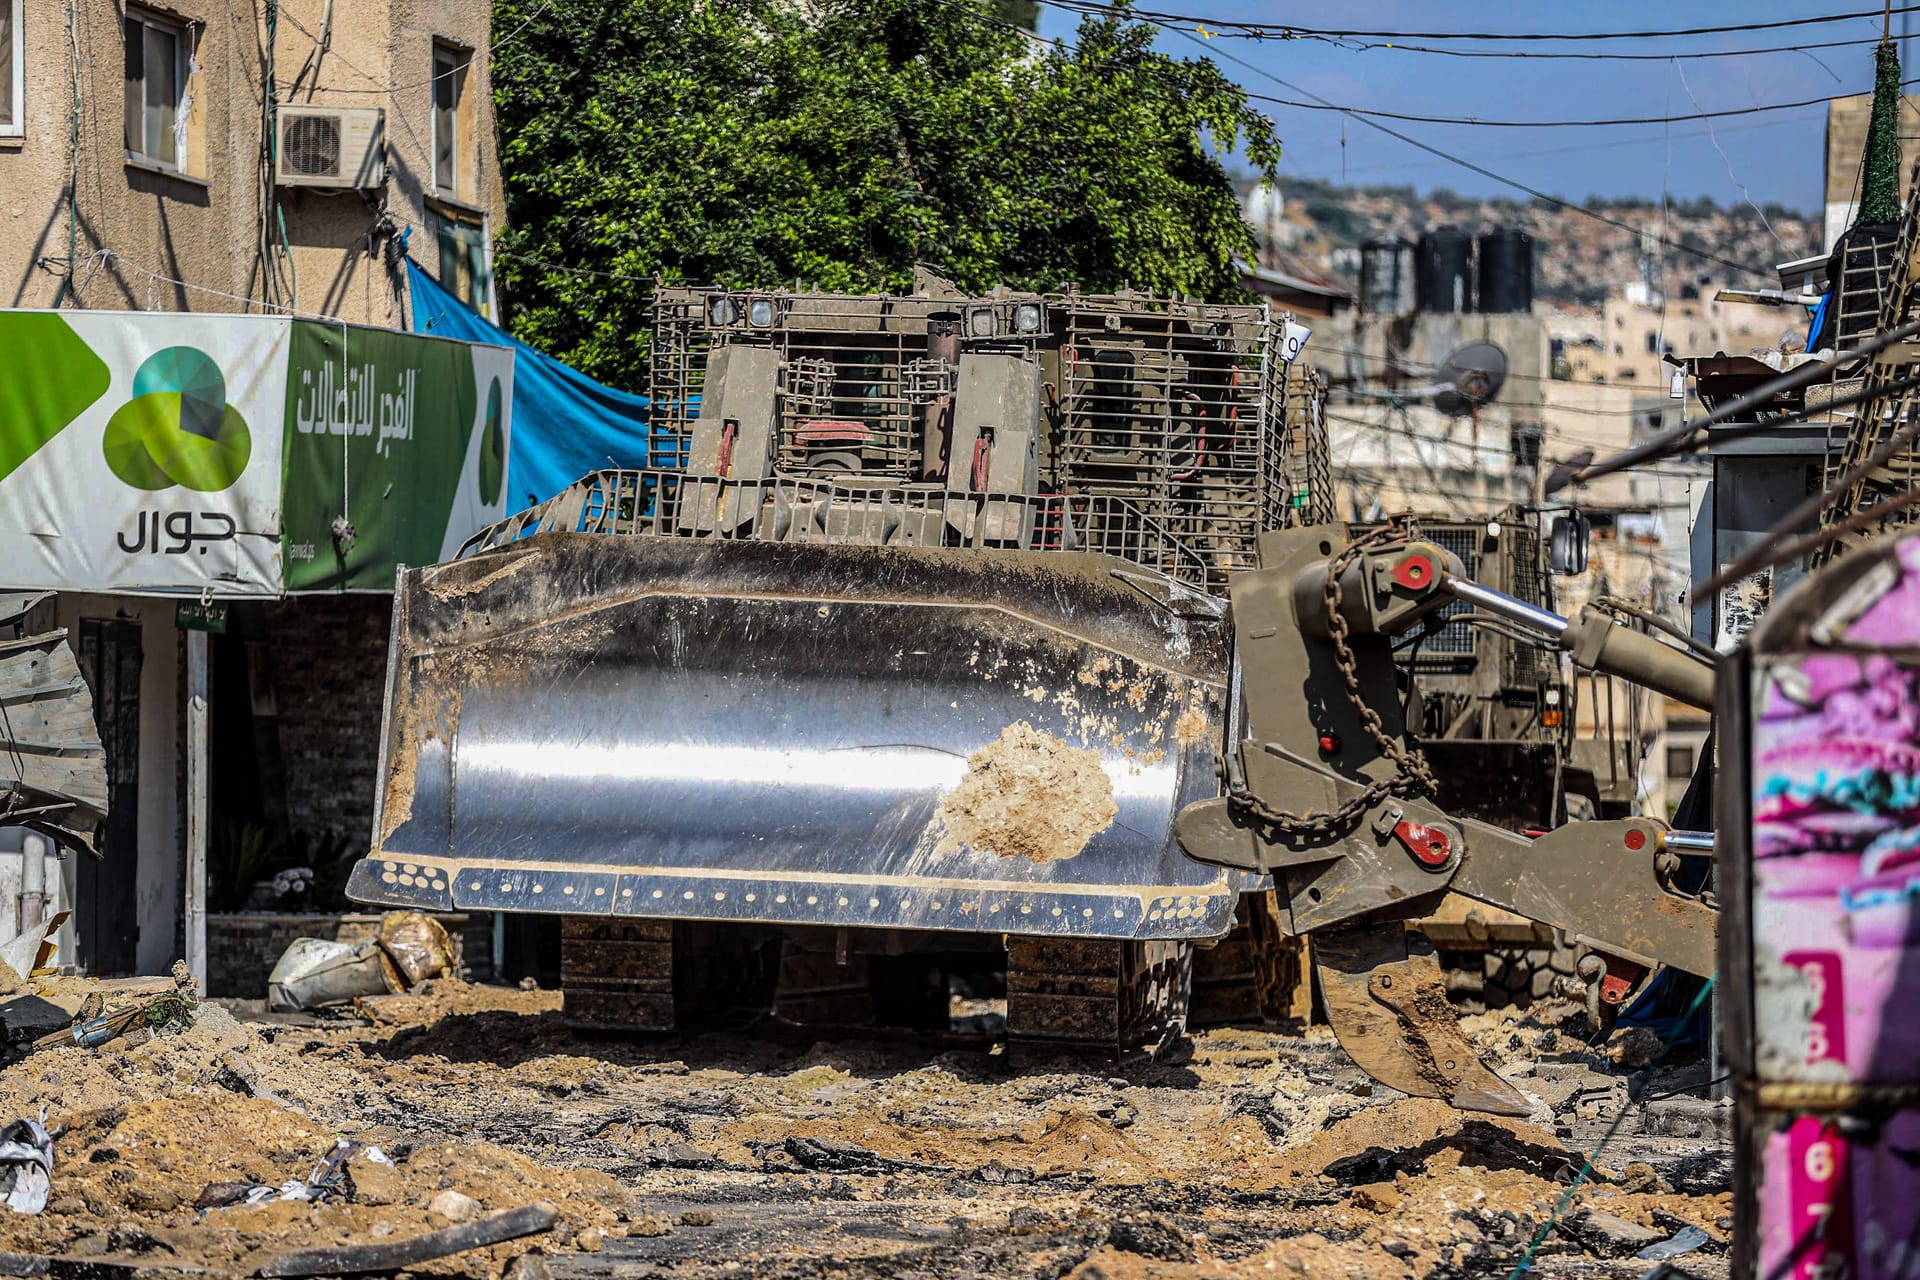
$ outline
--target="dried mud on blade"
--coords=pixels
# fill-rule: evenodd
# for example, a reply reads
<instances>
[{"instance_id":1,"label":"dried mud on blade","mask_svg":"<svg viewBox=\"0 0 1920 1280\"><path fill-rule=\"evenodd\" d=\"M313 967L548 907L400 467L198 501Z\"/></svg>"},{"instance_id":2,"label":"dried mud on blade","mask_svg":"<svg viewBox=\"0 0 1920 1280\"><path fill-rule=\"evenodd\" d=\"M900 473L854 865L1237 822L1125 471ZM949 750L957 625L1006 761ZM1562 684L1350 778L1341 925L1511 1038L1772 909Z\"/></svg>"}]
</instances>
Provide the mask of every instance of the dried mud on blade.
<instances>
[{"instance_id":1,"label":"dried mud on blade","mask_svg":"<svg viewBox=\"0 0 1920 1280\"><path fill-rule=\"evenodd\" d=\"M1102 556L547 534L471 559L404 573L398 589L389 669L378 842L351 879L351 896L370 904L1116 938L1206 938L1224 933L1246 876L1186 860L1171 835L1182 804L1216 793L1228 649L1224 625L1202 599L1169 600L1131 566ZM980 807L942 813L964 781ZM1050 829L1033 842L1008 829L1028 819Z\"/></svg>"}]
</instances>

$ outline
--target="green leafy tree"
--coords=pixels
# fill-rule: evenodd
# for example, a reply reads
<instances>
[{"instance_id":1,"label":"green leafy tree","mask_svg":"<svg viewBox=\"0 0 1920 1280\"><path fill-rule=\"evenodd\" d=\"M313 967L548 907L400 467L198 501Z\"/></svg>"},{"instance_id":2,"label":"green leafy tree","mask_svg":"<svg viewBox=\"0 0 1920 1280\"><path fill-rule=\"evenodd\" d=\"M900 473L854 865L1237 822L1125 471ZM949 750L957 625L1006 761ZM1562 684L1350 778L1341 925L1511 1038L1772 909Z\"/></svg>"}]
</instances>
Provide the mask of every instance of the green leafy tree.
<instances>
[{"instance_id":1,"label":"green leafy tree","mask_svg":"<svg viewBox=\"0 0 1920 1280\"><path fill-rule=\"evenodd\" d=\"M1271 124L1210 61L1173 59L1152 49L1153 28L1114 17L1085 19L1072 44L1040 45L1000 17L998 0L645 0L498 0L496 30L520 32L497 52L494 74L510 215L497 269L516 335L617 386L643 386L653 278L754 288L794 284L853 291L906 289L919 262L974 290L1000 283L1038 290L1071 281L1091 289L1136 288L1219 299L1237 290L1231 258L1254 247L1220 154L1235 151L1271 181L1280 152Z\"/></svg>"}]
</instances>

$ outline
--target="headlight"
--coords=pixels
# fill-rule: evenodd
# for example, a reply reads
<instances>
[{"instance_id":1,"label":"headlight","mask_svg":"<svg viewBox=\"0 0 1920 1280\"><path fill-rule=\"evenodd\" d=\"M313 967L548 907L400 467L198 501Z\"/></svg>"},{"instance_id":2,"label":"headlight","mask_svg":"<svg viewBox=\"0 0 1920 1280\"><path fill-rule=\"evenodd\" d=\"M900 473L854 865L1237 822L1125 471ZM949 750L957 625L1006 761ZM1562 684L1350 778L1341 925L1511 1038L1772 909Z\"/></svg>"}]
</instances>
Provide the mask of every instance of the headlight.
<instances>
[{"instance_id":1,"label":"headlight","mask_svg":"<svg viewBox=\"0 0 1920 1280\"><path fill-rule=\"evenodd\" d=\"M1556 689L1548 689L1545 694L1545 701L1547 706L1554 707L1559 706L1561 699L1560 691Z\"/></svg>"},{"instance_id":2,"label":"headlight","mask_svg":"<svg viewBox=\"0 0 1920 1280\"><path fill-rule=\"evenodd\" d=\"M709 300L708 309L708 318L711 326L717 328L726 328L737 322L740 314L738 302L732 298L724 295L716 295Z\"/></svg>"},{"instance_id":3,"label":"headlight","mask_svg":"<svg viewBox=\"0 0 1920 1280\"><path fill-rule=\"evenodd\" d=\"M970 310L968 318L968 330L970 335L977 338L994 336L998 328L996 318L991 308L983 307Z\"/></svg>"},{"instance_id":4,"label":"headlight","mask_svg":"<svg viewBox=\"0 0 1920 1280\"><path fill-rule=\"evenodd\" d=\"M1041 329L1042 311L1039 303L1022 303L1017 306L1014 312L1014 327L1018 333L1036 333Z\"/></svg>"},{"instance_id":5,"label":"headlight","mask_svg":"<svg viewBox=\"0 0 1920 1280\"><path fill-rule=\"evenodd\" d=\"M771 328L774 320L774 307L772 298L756 297L749 302L748 313L749 323L755 328Z\"/></svg>"}]
</instances>

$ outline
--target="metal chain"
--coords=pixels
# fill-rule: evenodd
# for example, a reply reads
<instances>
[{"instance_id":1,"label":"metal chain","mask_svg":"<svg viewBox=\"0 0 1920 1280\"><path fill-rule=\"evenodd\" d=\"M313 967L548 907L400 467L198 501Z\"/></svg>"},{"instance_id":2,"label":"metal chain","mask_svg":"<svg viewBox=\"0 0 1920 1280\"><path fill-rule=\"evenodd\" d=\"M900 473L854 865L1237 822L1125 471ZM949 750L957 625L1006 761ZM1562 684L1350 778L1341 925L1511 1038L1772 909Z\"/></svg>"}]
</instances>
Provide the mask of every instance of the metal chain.
<instances>
[{"instance_id":1,"label":"metal chain","mask_svg":"<svg viewBox=\"0 0 1920 1280\"><path fill-rule=\"evenodd\" d=\"M1382 755L1396 765L1393 776L1374 780L1333 810L1303 814L1275 807L1243 787L1229 792L1229 801L1258 819L1292 834L1337 837L1349 831L1354 821L1390 795L1415 796L1434 794L1438 784L1425 757L1417 748L1405 748L1387 731L1378 713L1367 703L1360 689L1357 659L1349 644L1350 628L1341 611L1345 599L1340 579L1351 564L1367 551L1407 539L1404 518L1398 518L1354 540L1329 560L1324 595L1328 612L1328 631L1348 697Z\"/></svg>"}]
</instances>

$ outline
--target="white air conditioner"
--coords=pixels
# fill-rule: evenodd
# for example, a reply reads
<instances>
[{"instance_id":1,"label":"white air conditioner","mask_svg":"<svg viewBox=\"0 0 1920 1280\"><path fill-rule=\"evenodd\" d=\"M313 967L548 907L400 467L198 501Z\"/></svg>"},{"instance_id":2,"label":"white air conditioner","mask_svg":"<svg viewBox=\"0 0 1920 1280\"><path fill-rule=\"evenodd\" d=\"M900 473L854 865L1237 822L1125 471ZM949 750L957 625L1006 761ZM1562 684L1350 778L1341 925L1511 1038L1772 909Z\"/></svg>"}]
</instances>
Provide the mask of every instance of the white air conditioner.
<instances>
[{"instance_id":1,"label":"white air conditioner","mask_svg":"<svg viewBox=\"0 0 1920 1280\"><path fill-rule=\"evenodd\" d=\"M380 187L385 182L384 109L375 108L344 108L290 105L278 107L276 128L275 181L278 186L344 189L365 189Z\"/></svg>"}]
</instances>

